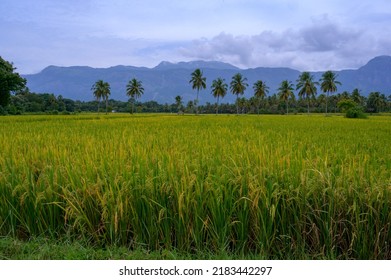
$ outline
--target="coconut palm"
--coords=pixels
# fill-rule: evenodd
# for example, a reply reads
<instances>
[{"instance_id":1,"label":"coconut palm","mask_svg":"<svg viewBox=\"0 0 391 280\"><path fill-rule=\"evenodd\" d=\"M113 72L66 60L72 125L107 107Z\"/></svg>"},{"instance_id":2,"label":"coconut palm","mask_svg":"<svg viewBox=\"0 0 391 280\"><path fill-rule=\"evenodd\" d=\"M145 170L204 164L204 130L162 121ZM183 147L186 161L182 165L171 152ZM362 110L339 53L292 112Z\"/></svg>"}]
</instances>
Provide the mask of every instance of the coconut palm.
<instances>
[{"instance_id":1,"label":"coconut palm","mask_svg":"<svg viewBox=\"0 0 391 280\"><path fill-rule=\"evenodd\" d=\"M254 92L254 96L256 99L257 107L258 115L259 113L260 101L264 99L265 97L269 92L269 88L266 84L266 83L261 80L259 80L255 82L253 86Z\"/></svg>"},{"instance_id":2,"label":"coconut palm","mask_svg":"<svg viewBox=\"0 0 391 280\"><path fill-rule=\"evenodd\" d=\"M213 80L211 88L212 88L212 93L215 98L217 98L216 113L217 115L218 113L219 100L220 96L222 98L226 95L227 91L227 84L226 84L224 79L220 78L215 79L217 80Z\"/></svg>"},{"instance_id":3,"label":"coconut palm","mask_svg":"<svg viewBox=\"0 0 391 280\"><path fill-rule=\"evenodd\" d=\"M352 92L351 96L352 100L361 106L365 105L364 104L364 98L361 94L361 91L359 89L355 88Z\"/></svg>"},{"instance_id":4,"label":"coconut palm","mask_svg":"<svg viewBox=\"0 0 391 280\"><path fill-rule=\"evenodd\" d=\"M308 72L303 72L299 77L297 81L296 90L299 90L298 95L301 97L306 96L307 102L307 106L308 114L310 113L309 109L310 103L310 98L316 95L317 91L316 85L319 85L319 83L313 81L313 76Z\"/></svg>"},{"instance_id":5,"label":"coconut palm","mask_svg":"<svg viewBox=\"0 0 391 280\"><path fill-rule=\"evenodd\" d=\"M99 80L92 86L91 90L93 91L93 95L94 95L98 102L98 113L100 110L100 102L103 97L106 101L106 115L107 113L107 107L108 97L110 94L110 87L109 83L102 81L104 80Z\"/></svg>"},{"instance_id":6,"label":"coconut palm","mask_svg":"<svg viewBox=\"0 0 391 280\"><path fill-rule=\"evenodd\" d=\"M381 111L386 105L387 104L387 100L384 94L382 94L379 92L371 92L368 97L367 102L367 110L372 113L377 113Z\"/></svg>"},{"instance_id":7,"label":"coconut palm","mask_svg":"<svg viewBox=\"0 0 391 280\"><path fill-rule=\"evenodd\" d=\"M182 102L183 104L182 99L182 97L178 95L178 96L175 97L175 103L177 107L178 113L181 111L182 107Z\"/></svg>"},{"instance_id":8,"label":"coconut palm","mask_svg":"<svg viewBox=\"0 0 391 280\"><path fill-rule=\"evenodd\" d=\"M200 69L196 69L191 75L191 79L188 83L192 83L192 89L196 89L197 91L197 96L195 104L196 108L196 113L198 116L198 100L199 90L201 89L205 89L206 87L206 79L203 75L202 71Z\"/></svg>"},{"instance_id":9,"label":"coconut palm","mask_svg":"<svg viewBox=\"0 0 391 280\"><path fill-rule=\"evenodd\" d=\"M239 97L236 101L238 107L239 107L242 114L247 112L250 107L251 107L250 100L248 100L244 97L240 98Z\"/></svg>"},{"instance_id":10,"label":"coconut palm","mask_svg":"<svg viewBox=\"0 0 391 280\"><path fill-rule=\"evenodd\" d=\"M337 86L335 85L340 85L342 84L338 81L336 81L337 76L334 72L330 71L325 71L327 72L323 73L321 80L321 90L326 93L327 93L326 102L326 110L325 114L327 115L328 112L327 109L329 93L333 93L337 91Z\"/></svg>"},{"instance_id":11,"label":"coconut palm","mask_svg":"<svg viewBox=\"0 0 391 280\"><path fill-rule=\"evenodd\" d=\"M191 99L190 102L189 100L186 106L186 111L188 112L192 112L194 107L194 103Z\"/></svg>"},{"instance_id":12,"label":"coconut palm","mask_svg":"<svg viewBox=\"0 0 391 280\"><path fill-rule=\"evenodd\" d=\"M237 96L237 102L236 100L237 108L237 114L239 114L239 105L238 98L239 100L239 95L243 95L248 85L246 82L248 80L242 76L239 72L232 77L232 79L230 86L231 92Z\"/></svg>"},{"instance_id":13,"label":"coconut palm","mask_svg":"<svg viewBox=\"0 0 391 280\"><path fill-rule=\"evenodd\" d=\"M105 112L107 115L108 103L108 99L111 93L110 88L110 86L106 81L105 86L105 90L103 96L104 101L105 99Z\"/></svg>"},{"instance_id":14,"label":"coconut palm","mask_svg":"<svg viewBox=\"0 0 391 280\"><path fill-rule=\"evenodd\" d=\"M136 100L144 93L144 89L142 86L142 82L138 80L135 78L134 78L128 82L126 89L126 94L131 98L129 99L133 100L132 105L132 115L134 112L134 105Z\"/></svg>"},{"instance_id":15,"label":"coconut palm","mask_svg":"<svg viewBox=\"0 0 391 280\"><path fill-rule=\"evenodd\" d=\"M279 99L285 101L286 105L287 114L289 113L288 106L288 102L289 98L293 96L293 86L292 82L288 81L289 80L285 80L280 84L279 91Z\"/></svg>"}]
</instances>

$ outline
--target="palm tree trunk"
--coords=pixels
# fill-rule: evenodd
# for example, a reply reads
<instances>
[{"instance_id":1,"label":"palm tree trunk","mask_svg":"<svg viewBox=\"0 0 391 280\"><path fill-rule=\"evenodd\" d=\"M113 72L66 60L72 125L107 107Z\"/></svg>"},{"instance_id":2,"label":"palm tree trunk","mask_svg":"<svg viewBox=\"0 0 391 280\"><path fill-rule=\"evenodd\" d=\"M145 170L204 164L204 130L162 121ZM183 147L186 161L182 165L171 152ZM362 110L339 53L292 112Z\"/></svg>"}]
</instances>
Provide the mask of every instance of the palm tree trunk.
<instances>
[{"instance_id":1,"label":"palm tree trunk","mask_svg":"<svg viewBox=\"0 0 391 280\"><path fill-rule=\"evenodd\" d=\"M288 105L288 101L287 99L286 104L287 116L289 114Z\"/></svg>"},{"instance_id":2,"label":"palm tree trunk","mask_svg":"<svg viewBox=\"0 0 391 280\"><path fill-rule=\"evenodd\" d=\"M218 109L219 99L219 95L217 98L216 114L217 116L218 114Z\"/></svg>"},{"instance_id":3,"label":"palm tree trunk","mask_svg":"<svg viewBox=\"0 0 391 280\"><path fill-rule=\"evenodd\" d=\"M108 112L107 113L108 102L108 98L106 98L106 115Z\"/></svg>"},{"instance_id":4,"label":"palm tree trunk","mask_svg":"<svg viewBox=\"0 0 391 280\"><path fill-rule=\"evenodd\" d=\"M237 94L236 107L237 105L237 115L239 115L239 99L238 101L239 98Z\"/></svg>"},{"instance_id":5,"label":"palm tree trunk","mask_svg":"<svg viewBox=\"0 0 391 280\"><path fill-rule=\"evenodd\" d=\"M307 109L308 114L310 114L310 108L309 110L310 104L310 100L307 96L308 104L307 102L308 108L307 106L308 111Z\"/></svg>"},{"instance_id":6,"label":"palm tree trunk","mask_svg":"<svg viewBox=\"0 0 391 280\"><path fill-rule=\"evenodd\" d=\"M327 106L328 108L328 98L329 94L327 91L326 100L326 110L324 111L326 111L325 115L327 116L328 112L327 108L328 110Z\"/></svg>"},{"instance_id":7,"label":"palm tree trunk","mask_svg":"<svg viewBox=\"0 0 391 280\"><path fill-rule=\"evenodd\" d=\"M197 89L197 93L196 104L195 103L196 107L196 115L198 115L198 101L199 89Z\"/></svg>"}]
</instances>

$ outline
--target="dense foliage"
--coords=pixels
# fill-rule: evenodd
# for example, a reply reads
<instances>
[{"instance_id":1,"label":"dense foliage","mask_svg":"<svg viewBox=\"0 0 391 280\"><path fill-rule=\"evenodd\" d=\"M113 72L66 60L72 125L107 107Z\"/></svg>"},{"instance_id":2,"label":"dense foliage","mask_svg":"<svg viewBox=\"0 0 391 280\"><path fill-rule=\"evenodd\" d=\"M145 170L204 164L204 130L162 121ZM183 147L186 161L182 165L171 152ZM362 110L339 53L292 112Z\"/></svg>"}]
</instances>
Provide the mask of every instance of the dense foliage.
<instances>
[{"instance_id":1,"label":"dense foliage","mask_svg":"<svg viewBox=\"0 0 391 280\"><path fill-rule=\"evenodd\" d=\"M4 108L0 107L0 114L13 114L35 113L58 114L64 114L84 112L98 112L98 101L76 101L47 93L43 94L32 93L27 91L21 91L11 96L9 105ZM282 114L286 113L286 103L275 94L261 98L257 97L245 98L239 98L236 104L223 103L219 104L219 113L232 114L237 112L236 105L239 105L239 113L254 114ZM388 98L384 95L374 91L367 97L355 94L356 90L351 93L345 92L338 94L329 97L329 112L338 113L343 111L338 106L338 102L348 98L358 100L358 104L364 111L368 113L391 112L391 94ZM194 101L190 101L179 107L177 102L160 104L155 101L140 102L133 100L135 103L135 112L168 113L176 113L180 111L187 113L195 113ZM288 100L290 113L306 113L308 109L308 102L307 98L300 98L292 97ZM131 112L131 105L127 102L108 99L108 112ZM325 95L321 94L316 97L311 97L309 111L315 113L321 113L325 111ZM208 102L199 106L199 112L206 114L211 114L216 112L216 105Z\"/></svg>"},{"instance_id":2,"label":"dense foliage","mask_svg":"<svg viewBox=\"0 0 391 280\"><path fill-rule=\"evenodd\" d=\"M5 60L0 56L0 108L8 105L10 97L10 93L13 92L18 91L24 88L27 81L21 77L18 73L14 72L15 69L11 63Z\"/></svg>"}]
</instances>

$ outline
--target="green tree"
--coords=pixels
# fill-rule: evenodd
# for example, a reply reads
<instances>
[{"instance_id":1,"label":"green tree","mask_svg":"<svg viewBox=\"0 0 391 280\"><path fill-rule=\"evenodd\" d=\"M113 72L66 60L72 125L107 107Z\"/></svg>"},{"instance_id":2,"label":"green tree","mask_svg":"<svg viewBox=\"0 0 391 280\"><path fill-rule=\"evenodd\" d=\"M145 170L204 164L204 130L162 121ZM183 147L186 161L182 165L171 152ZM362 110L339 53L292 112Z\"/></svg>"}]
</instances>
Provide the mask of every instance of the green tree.
<instances>
[{"instance_id":1,"label":"green tree","mask_svg":"<svg viewBox=\"0 0 391 280\"><path fill-rule=\"evenodd\" d=\"M310 104L310 98L315 96L317 92L317 88L316 87L319 83L313 81L313 76L308 72L303 72L299 77L297 81L296 90L300 90L299 91L298 93L299 97L303 97L305 94L307 101L307 109L308 115L310 112L310 108L309 110Z\"/></svg>"},{"instance_id":2,"label":"green tree","mask_svg":"<svg viewBox=\"0 0 391 280\"><path fill-rule=\"evenodd\" d=\"M359 105L353 100L349 98L347 99L344 98L339 101L337 105L341 112L345 113L350 109L355 107Z\"/></svg>"},{"instance_id":3,"label":"green tree","mask_svg":"<svg viewBox=\"0 0 391 280\"><path fill-rule=\"evenodd\" d=\"M0 106L6 107L10 100L11 92L14 92L22 90L26 87L26 80L17 73L13 71L17 69L13 65L13 64L5 60L0 56Z\"/></svg>"},{"instance_id":4,"label":"green tree","mask_svg":"<svg viewBox=\"0 0 391 280\"><path fill-rule=\"evenodd\" d=\"M326 95L322 93L323 94L320 94L317 98L317 105L319 109L319 110L323 110L323 108L326 102Z\"/></svg>"},{"instance_id":5,"label":"green tree","mask_svg":"<svg viewBox=\"0 0 391 280\"><path fill-rule=\"evenodd\" d=\"M57 100L54 94L43 94L44 99L45 109L46 111L54 113L58 113L58 105Z\"/></svg>"},{"instance_id":6,"label":"green tree","mask_svg":"<svg viewBox=\"0 0 391 280\"><path fill-rule=\"evenodd\" d=\"M364 105L365 98L361 95L361 93L359 89L355 88L352 92L351 97L353 101L362 106Z\"/></svg>"},{"instance_id":7,"label":"green tree","mask_svg":"<svg viewBox=\"0 0 391 280\"><path fill-rule=\"evenodd\" d=\"M175 102L178 112L180 112L182 108L183 104L182 99L182 97L178 95L178 96L175 97Z\"/></svg>"},{"instance_id":8,"label":"green tree","mask_svg":"<svg viewBox=\"0 0 391 280\"><path fill-rule=\"evenodd\" d=\"M132 115L134 112L134 105L136 100L144 93L144 89L142 85L142 82L138 80L135 78L134 78L128 82L126 89L126 93L130 98L132 101Z\"/></svg>"},{"instance_id":9,"label":"green tree","mask_svg":"<svg viewBox=\"0 0 391 280\"><path fill-rule=\"evenodd\" d=\"M368 117L364 114L363 109L361 106L352 99L350 98L342 98L338 103L337 105L341 112L345 113L345 116L348 118L365 118Z\"/></svg>"},{"instance_id":10,"label":"green tree","mask_svg":"<svg viewBox=\"0 0 391 280\"><path fill-rule=\"evenodd\" d=\"M215 98L217 98L216 110L216 114L218 114L219 98L224 98L227 92L227 87L228 87L223 78L218 78L212 82L212 87L211 85L212 91L212 93Z\"/></svg>"},{"instance_id":11,"label":"green tree","mask_svg":"<svg viewBox=\"0 0 391 280\"><path fill-rule=\"evenodd\" d=\"M93 95L94 95L98 102L98 113L100 110L100 103L102 98L106 100L106 114L107 112L107 99L110 94L110 87L109 83L102 81L104 80L99 80L92 86L91 90L93 91Z\"/></svg>"},{"instance_id":12,"label":"green tree","mask_svg":"<svg viewBox=\"0 0 391 280\"><path fill-rule=\"evenodd\" d=\"M230 84L230 88L232 93L237 96L236 104L237 106L237 114L239 114L239 95L243 95L248 85L246 82L248 78L244 78L239 72L232 77L232 80Z\"/></svg>"},{"instance_id":13,"label":"green tree","mask_svg":"<svg viewBox=\"0 0 391 280\"><path fill-rule=\"evenodd\" d=\"M105 89L103 93L102 97L105 101L105 112L107 115L108 111L108 100L111 93L111 89L109 83L105 82Z\"/></svg>"},{"instance_id":14,"label":"green tree","mask_svg":"<svg viewBox=\"0 0 391 280\"><path fill-rule=\"evenodd\" d=\"M280 85L279 90L279 96L280 100L284 101L286 105L286 110L287 115L289 113L288 104L289 98L293 97L293 86L292 82L288 81L289 80L284 80Z\"/></svg>"},{"instance_id":15,"label":"green tree","mask_svg":"<svg viewBox=\"0 0 391 280\"><path fill-rule=\"evenodd\" d=\"M194 107L194 103L191 99L190 102L189 100L186 106L186 111L190 113L190 111L191 113Z\"/></svg>"},{"instance_id":16,"label":"green tree","mask_svg":"<svg viewBox=\"0 0 391 280\"><path fill-rule=\"evenodd\" d=\"M198 102L199 90L201 89L205 89L206 87L206 79L207 78L203 77L203 72L199 69L195 69L195 70L191 75L191 80L188 82L192 84L192 89L196 89L197 91L197 97L195 103L196 111L197 116L198 114Z\"/></svg>"},{"instance_id":17,"label":"green tree","mask_svg":"<svg viewBox=\"0 0 391 280\"><path fill-rule=\"evenodd\" d=\"M66 111L66 109L64 99L62 95L59 95L57 98L58 110L61 112Z\"/></svg>"},{"instance_id":18,"label":"green tree","mask_svg":"<svg viewBox=\"0 0 391 280\"><path fill-rule=\"evenodd\" d=\"M384 94L382 94L379 92L371 92L368 97L367 102L367 112L373 113L377 113L385 109L385 108L387 104L387 99Z\"/></svg>"},{"instance_id":19,"label":"green tree","mask_svg":"<svg viewBox=\"0 0 391 280\"><path fill-rule=\"evenodd\" d=\"M269 87L261 80L259 80L255 82L253 86L254 92L254 96L256 100L257 113L259 114L260 105L261 99L262 101L269 92Z\"/></svg>"},{"instance_id":20,"label":"green tree","mask_svg":"<svg viewBox=\"0 0 391 280\"><path fill-rule=\"evenodd\" d=\"M380 109L383 113L386 109L387 105L387 99L385 95L386 94L381 94L380 96L381 102L381 106L380 108L382 109Z\"/></svg>"},{"instance_id":21,"label":"green tree","mask_svg":"<svg viewBox=\"0 0 391 280\"><path fill-rule=\"evenodd\" d=\"M326 102L326 116L328 112L327 104L328 106L328 101L329 93L333 93L337 91L337 85L341 85L341 83L340 82L336 80L337 76L334 72L330 71L325 71L327 72L323 73L321 80L321 90L326 93L327 93Z\"/></svg>"},{"instance_id":22,"label":"green tree","mask_svg":"<svg viewBox=\"0 0 391 280\"><path fill-rule=\"evenodd\" d=\"M238 104L237 105L239 106L241 114L246 114L249 110L251 107L251 105L250 100L249 100L244 97L240 98L237 101Z\"/></svg>"}]
</instances>

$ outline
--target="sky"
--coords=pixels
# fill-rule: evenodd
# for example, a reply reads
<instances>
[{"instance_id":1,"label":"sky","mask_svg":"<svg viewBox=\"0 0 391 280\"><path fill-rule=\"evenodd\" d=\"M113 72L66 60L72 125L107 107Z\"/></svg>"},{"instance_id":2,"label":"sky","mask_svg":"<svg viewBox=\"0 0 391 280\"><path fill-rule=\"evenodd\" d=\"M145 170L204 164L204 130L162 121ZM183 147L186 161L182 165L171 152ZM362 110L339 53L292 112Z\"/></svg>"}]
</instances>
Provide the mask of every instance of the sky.
<instances>
[{"instance_id":1,"label":"sky","mask_svg":"<svg viewBox=\"0 0 391 280\"><path fill-rule=\"evenodd\" d=\"M288 67L302 71L311 71L355 69L365 64L376 55L391 55L391 0L201 0L8 0L1 0L0 9L0 57L13 63L19 73L24 74L37 73L49 65L64 66L75 66L108 67L118 65L154 67L162 61L176 62L197 60L220 61L232 64L241 68L270 67Z\"/></svg>"}]
</instances>

